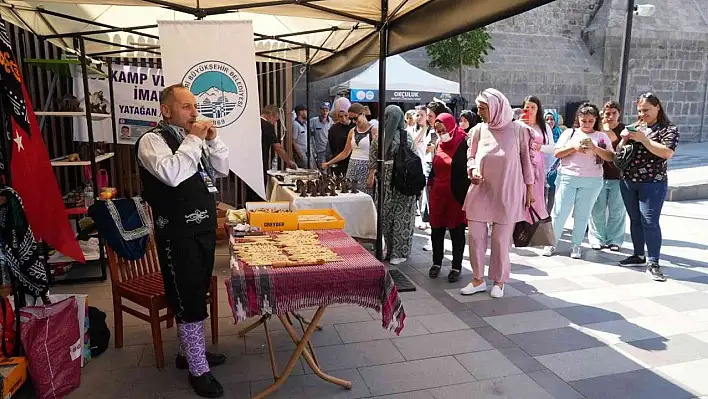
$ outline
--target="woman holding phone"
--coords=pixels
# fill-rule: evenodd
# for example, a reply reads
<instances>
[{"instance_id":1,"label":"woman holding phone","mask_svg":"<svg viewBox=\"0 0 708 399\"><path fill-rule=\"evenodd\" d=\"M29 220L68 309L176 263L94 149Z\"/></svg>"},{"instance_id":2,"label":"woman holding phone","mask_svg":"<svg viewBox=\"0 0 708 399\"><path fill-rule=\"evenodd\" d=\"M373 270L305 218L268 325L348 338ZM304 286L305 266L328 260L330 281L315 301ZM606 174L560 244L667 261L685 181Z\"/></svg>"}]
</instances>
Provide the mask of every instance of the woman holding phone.
<instances>
[{"instance_id":1,"label":"woman holding phone","mask_svg":"<svg viewBox=\"0 0 708 399\"><path fill-rule=\"evenodd\" d=\"M584 238L592 208L603 186L603 161L612 161L614 153L611 141L605 133L600 131L600 114L598 109L594 104L584 103L577 112L577 120L580 127L566 130L560 137L555 149L555 156L561 160L558 170L557 186L553 211L553 225L556 238L556 246L549 246L544 249L543 256L551 256L555 253L557 244L562 234L565 223L573 210L574 222L572 241L571 258L578 259L582 256L580 246Z\"/></svg>"},{"instance_id":2,"label":"woman holding phone","mask_svg":"<svg viewBox=\"0 0 708 399\"><path fill-rule=\"evenodd\" d=\"M619 262L623 266L639 266L647 264L647 273L656 281L666 281L659 264L662 237L659 220L668 187L667 180L667 161L672 157L679 142L679 132L677 127L671 123L659 99L653 93L644 93L637 101L639 122L629 126L622 132L616 159L616 163L622 169L620 188L623 200L630 219L630 228L634 251L633 255ZM647 252L645 256L645 244Z\"/></svg>"}]
</instances>

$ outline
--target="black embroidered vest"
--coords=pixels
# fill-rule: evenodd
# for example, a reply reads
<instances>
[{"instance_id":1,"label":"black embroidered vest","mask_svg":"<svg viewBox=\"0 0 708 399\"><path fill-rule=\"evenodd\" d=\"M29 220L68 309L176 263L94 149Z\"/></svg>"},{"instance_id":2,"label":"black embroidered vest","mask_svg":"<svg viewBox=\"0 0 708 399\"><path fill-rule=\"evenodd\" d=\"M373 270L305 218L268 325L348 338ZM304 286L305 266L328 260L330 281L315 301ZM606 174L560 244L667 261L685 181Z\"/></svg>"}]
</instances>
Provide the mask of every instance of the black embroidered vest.
<instances>
[{"instance_id":1,"label":"black embroidered vest","mask_svg":"<svg viewBox=\"0 0 708 399\"><path fill-rule=\"evenodd\" d=\"M142 197L151 206L155 232L157 238L188 237L198 233L210 230L215 230L217 226L216 205L214 194L209 193L198 171L176 187L171 187L163 183L149 172L138 162L140 176L143 190ZM150 131L163 137L173 154L178 150L180 144L170 132L166 131L164 127L159 125ZM140 142L140 138L136 143L136 151Z\"/></svg>"}]
</instances>

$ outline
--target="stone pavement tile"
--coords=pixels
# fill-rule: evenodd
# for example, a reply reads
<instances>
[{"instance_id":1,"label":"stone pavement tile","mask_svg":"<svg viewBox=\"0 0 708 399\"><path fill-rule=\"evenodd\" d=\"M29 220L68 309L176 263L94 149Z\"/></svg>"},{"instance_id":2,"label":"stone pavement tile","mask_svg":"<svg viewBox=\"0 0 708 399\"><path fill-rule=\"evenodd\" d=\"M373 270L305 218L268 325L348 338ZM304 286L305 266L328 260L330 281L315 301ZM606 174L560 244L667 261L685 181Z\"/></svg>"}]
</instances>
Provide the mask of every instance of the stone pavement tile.
<instances>
[{"instance_id":1,"label":"stone pavement tile","mask_svg":"<svg viewBox=\"0 0 708 399\"><path fill-rule=\"evenodd\" d=\"M696 277L694 278L684 279L676 282L696 290L701 291L708 291L708 274L703 276Z\"/></svg>"},{"instance_id":2,"label":"stone pavement tile","mask_svg":"<svg viewBox=\"0 0 708 399\"><path fill-rule=\"evenodd\" d=\"M406 360L413 360L436 357L446 356L470 352L492 349L492 346L477 333L472 329L463 330L413 337L398 338L391 340L404 356Z\"/></svg>"},{"instance_id":3,"label":"stone pavement tile","mask_svg":"<svg viewBox=\"0 0 708 399\"><path fill-rule=\"evenodd\" d=\"M651 370L645 369L634 371L575 381L569 384L588 399L688 399L693 398L695 394Z\"/></svg>"},{"instance_id":4,"label":"stone pavement tile","mask_svg":"<svg viewBox=\"0 0 708 399\"><path fill-rule=\"evenodd\" d=\"M399 292L399 296L404 303L409 300L424 299L432 298L431 294L420 286L416 284L416 291L404 292Z\"/></svg>"},{"instance_id":5,"label":"stone pavement tile","mask_svg":"<svg viewBox=\"0 0 708 399\"><path fill-rule=\"evenodd\" d=\"M677 295L664 296L652 298L653 301L677 311L683 312L684 311L690 311L702 309L708 309L708 292L694 292Z\"/></svg>"},{"instance_id":6,"label":"stone pavement tile","mask_svg":"<svg viewBox=\"0 0 708 399\"><path fill-rule=\"evenodd\" d=\"M689 335L684 334L671 337L667 339L661 338L650 339L618 344L614 346L617 350L622 351L638 359L652 367L659 367L694 361L702 359L708 359L708 343L702 341Z\"/></svg>"},{"instance_id":7,"label":"stone pavement tile","mask_svg":"<svg viewBox=\"0 0 708 399\"><path fill-rule=\"evenodd\" d=\"M285 384L267 398L272 399L302 399L321 398L344 399L353 399L369 397L371 395L365 383L356 368L331 372L330 375L352 382L352 389L348 390L339 386L325 381L313 374L302 376L293 376L288 379ZM265 389L274 382L271 378L266 380L256 381L250 382L250 389L254 396Z\"/></svg>"},{"instance_id":8,"label":"stone pavement tile","mask_svg":"<svg viewBox=\"0 0 708 399\"><path fill-rule=\"evenodd\" d=\"M326 325L339 324L352 322L369 321L373 319L365 307L353 305L351 306L331 307L327 308L319 324ZM316 310L316 309L310 308L299 313L310 321ZM273 324L282 324L278 322Z\"/></svg>"},{"instance_id":9,"label":"stone pavement tile","mask_svg":"<svg viewBox=\"0 0 708 399\"><path fill-rule=\"evenodd\" d=\"M474 381L474 378L453 356L411 361L400 363L359 368L359 370L370 391L374 395L386 395L427 389Z\"/></svg>"},{"instance_id":10,"label":"stone pavement tile","mask_svg":"<svg viewBox=\"0 0 708 399\"><path fill-rule=\"evenodd\" d=\"M500 348L509 347L514 345L507 337L500 332L494 328L490 326L486 326L484 327L474 328L475 331L491 345L495 348Z\"/></svg>"},{"instance_id":11,"label":"stone pavement tile","mask_svg":"<svg viewBox=\"0 0 708 399\"><path fill-rule=\"evenodd\" d=\"M694 320L708 322L708 309L699 309L701 310L696 310L692 311L682 312L682 314Z\"/></svg>"},{"instance_id":12,"label":"stone pavement tile","mask_svg":"<svg viewBox=\"0 0 708 399\"><path fill-rule=\"evenodd\" d=\"M238 383L222 384L224 389L224 393L223 397L231 399L247 399L251 398L249 383L246 382L242 383ZM165 392L158 396L159 399L192 399L198 397L191 388L187 390L183 390L170 392ZM300 377L290 377L293 378L302 378Z\"/></svg>"},{"instance_id":13,"label":"stone pavement tile","mask_svg":"<svg viewBox=\"0 0 708 399\"><path fill-rule=\"evenodd\" d=\"M338 324L334 326L339 335L344 343L351 343L397 338L395 333L382 327L382 323L379 319L373 321L369 321L353 323ZM405 325L400 334L401 337L423 335L429 334L429 332L420 321L412 317L407 317L405 321Z\"/></svg>"},{"instance_id":14,"label":"stone pavement tile","mask_svg":"<svg viewBox=\"0 0 708 399\"><path fill-rule=\"evenodd\" d=\"M570 321L552 310L537 311L489 317L484 318L485 321L505 335L553 329L566 327L570 325Z\"/></svg>"},{"instance_id":15,"label":"stone pavement tile","mask_svg":"<svg viewBox=\"0 0 708 399\"><path fill-rule=\"evenodd\" d=\"M272 373L271 366L268 354L258 354L256 355L249 355L236 358L229 358L225 364L216 367L211 371L214 375L222 384L233 383L238 383L272 378ZM289 361L292 354L291 352L276 352L275 357L277 368L281 373ZM291 375L304 375L304 369L299 358Z\"/></svg>"},{"instance_id":16,"label":"stone pavement tile","mask_svg":"<svg viewBox=\"0 0 708 399\"><path fill-rule=\"evenodd\" d=\"M495 299L490 296L488 291L466 296L461 295L459 289L446 289L445 292L450 296L456 300L461 303L468 303L484 301L489 301ZM524 294L518 290L511 284L507 284L504 291L504 298L524 296ZM487 287L491 290L492 283L488 283Z\"/></svg>"},{"instance_id":17,"label":"stone pavement tile","mask_svg":"<svg viewBox=\"0 0 708 399\"><path fill-rule=\"evenodd\" d=\"M431 389L433 396L437 399L492 399L497 398L550 399L554 398L529 377L525 375L515 375L507 377L439 388Z\"/></svg>"},{"instance_id":18,"label":"stone pavement tile","mask_svg":"<svg viewBox=\"0 0 708 399\"><path fill-rule=\"evenodd\" d=\"M390 395L372 397L371 399L435 399L433 395L429 391L425 390L418 391L408 392Z\"/></svg>"},{"instance_id":19,"label":"stone pavement tile","mask_svg":"<svg viewBox=\"0 0 708 399\"><path fill-rule=\"evenodd\" d=\"M574 381L637 370L645 368L644 365L627 357L627 355L619 352L612 347L605 346L535 357L537 360L565 381Z\"/></svg>"},{"instance_id":20,"label":"stone pavement tile","mask_svg":"<svg viewBox=\"0 0 708 399\"><path fill-rule=\"evenodd\" d=\"M410 320L421 323L424 328L431 333L439 333L460 330L472 328L457 316L459 313L472 313L468 311L463 312L451 313L445 313L434 315L417 316L406 319L406 323ZM408 323L406 325L403 331L408 328Z\"/></svg>"},{"instance_id":21,"label":"stone pavement tile","mask_svg":"<svg viewBox=\"0 0 708 399\"><path fill-rule=\"evenodd\" d=\"M466 309L465 311L457 312L453 314L465 323L471 328L475 328L486 327L490 325L480 317L470 310Z\"/></svg>"},{"instance_id":22,"label":"stone pavement tile","mask_svg":"<svg viewBox=\"0 0 708 399\"><path fill-rule=\"evenodd\" d=\"M665 306L661 305L649 298L641 298L625 301L616 302L620 305L631 309L640 314L637 316L625 316L625 319L643 316L672 315L677 314L674 310Z\"/></svg>"},{"instance_id":23,"label":"stone pavement tile","mask_svg":"<svg viewBox=\"0 0 708 399\"><path fill-rule=\"evenodd\" d=\"M564 278L571 282L580 286L585 289L591 289L607 287L612 286L612 284L595 276L590 275L588 276L571 276Z\"/></svg>"},{"instance_id":24,"label":"stone pavement tile","mask_svg":"<svg viewBox=\"0 0 708 399\"><path fill-rule=\"evenodd\" d=\"M555 399L586 399L578 392L552 372L548 370L545 371L539 371L528 373L527 375L546 391Z\"/></svg>"},{"instance_id":25,"label":"stone pavement tile","mask_svg":"<svg viewBox=\"0 0 708 399\"><path fill-rule=\"evenodd\" d=\"M547 370L543 365L518 347L514 346L510 346L512 347L500 348L499 351L516 366L525 373L530 373L530 372Z\"/></svg>"},{"instance_id":26,"label":"stone pavement tile","mask_svg":"<svg viewBox=\"0 0 708 399\"><path fill-rule=\"evenodd\" d=\"M126 397L133 398L153 398L162 392L185 390L190 389L186 374L181 370L167 368L161 371L154 367L139 367L121 370L120 372L114 371L98 372L82 378L80 387L72 392L71 398L98 398L102 399Z\"/></svg>"},{"instance_id":27,"label":"stone pavement tile","mask_svg":"<svg viewBox=\"0 0 708 399\"><path fill-rule=\"evenodd\" d=\"M531 356L539 356L603 346L605 345L597 339L582 332L572 327L566 327L564 328L556 329L509 335L508 338Z\"/></svg>"},{"instance_id":28,"label":"stone pavement tile","mask_svg":"<svg viewBox=\"0 0 708 399\"><path fill-rule=\"evenodd\" d=\"M407 301L403 303L406 314L407 317L425 315L445 313L450 311L436 299L428 298L430 299L422 299Z\"/></svg>"},{"instance_id":29,"label":"stone pavement tile","mask_svg":"<svg viewBox=\"0 0 708 399\"><path fill-rule=\"evenodd\" d=\"M682 294L696 291L673 281L669 281L665 283L659 284L652 282L636 284L630 284L620 287L609 287L593 289L549 293L544 295L532 295L530 297L539 301L551 308L556 308L573 306L578 305L593 305L608 302L615 302L634 299L645 298L651 298L657 296Z\"/></svg>"},{"instance_id":30,"label":"stone pavement tile","mask_svg":"<svg viewBox=\"0 0 708 399\"><path fill-rule=\"evenodd\" d=\"M598 275L597 277L612 284L614 286L620 286L634 284L638 284L647 283L648 277L645 272L645 268L625 268L626 272L622 273L618 273L603 275Z\"/></svg>"},{"instance_id":31,"label":"stone pavement tile","mask_svg":"<svg viewBox=\"0 0 708 399\"><path fill-rule=\"evenodd\" d=\"M575 324L583 325L618 320L635 317L643 316L643 314L636 311L619 303L605 303L592 306L577 306L555 309L555 311L568 319Z\"/></svg>"},{"instance_id":32,"label":"stone pavement tile","mask_svg":"<svg viewBox=\"0 0 708 399\"><path fill-rule=\"evenodd\" d=\"M537 311L545 310L549 308L536 301L529 300L529 298L525 296L520 296L518 297L505 297L494 300L468 303L466 306L482 318L488 317L513 314Z\"/></svg>"},{"instance_id":33,"label":"stone pavement tile","mask_svg":"<svg viewBox=\"0 0 708 399\"><path fill-rule=\"evenodd\" d=\"M360 367L400 362L406 360L390 340L374 341L348 344L319 348L315 351L321 368L326 371L350 369ZM308 366L307 373L311 372Z\"/></svg>"},{"instance_id":34,"label":"stone pavement tile","mask_svg":"<svg viewBox=\"0 0 708 399\"><path fill-rule=\"evenodd\" d=\"M447 292L442 291L435 297L448 311L453 312L457 312L467 310L465 304L460 302L445 293Z\"/></svg>"},{"instance_id":35,"label":"stone pavement tile","mask_svg":"<svg viewBox=\"0 0 708 399\"><path fill-rule=\"evenodd\" d=\"M617 320L608 322L590 324L583 326L577 326L578 330L598 339L608 345L614 345L623 342L628 342L656 338L663 338L660 334L649 329L644 328L636 324L629 320Z\"/></svg>"},{"instance_id":36,"label":"stone pavement tile","mask_svg":"<svg viewBox=\"0 0 708 399\"><path fill-rule=\"evenodd\" d=\"M559 278L557 279L551 279L516 283L512 285L513 287L524 294L529 295L543 293L576 290L586 288L565 278ZM506 291L505 296L506 298Z\"/></svg>"},{"instance_id":37,"label":"stone pavement tile","mask_svg":"<svg viewBox=\"0 0 708 399\"><path fill-rule=\"evenodd\" d=\"M145 345L138 345L124 346L123 348L117 349L111 342L105 352L100 356L92 358L89 364L82 371L84 375L90 375L97 372L114 371L139 367L143 356L145 352ZM174 359L167 352L165 356L166 364Z\"/></svg>"},{"instance_id":38,"label":"stone pavement tile","mask_svg":"<svg viewBox=\"0 0 708 399\"><path fill-rule=\"evenodd\" d=\"M497 350L488 350L479 352L456 355L455 358L478 380L485 380L524 373L517 367L505 356Z\"/></svg>"}]
</instances>

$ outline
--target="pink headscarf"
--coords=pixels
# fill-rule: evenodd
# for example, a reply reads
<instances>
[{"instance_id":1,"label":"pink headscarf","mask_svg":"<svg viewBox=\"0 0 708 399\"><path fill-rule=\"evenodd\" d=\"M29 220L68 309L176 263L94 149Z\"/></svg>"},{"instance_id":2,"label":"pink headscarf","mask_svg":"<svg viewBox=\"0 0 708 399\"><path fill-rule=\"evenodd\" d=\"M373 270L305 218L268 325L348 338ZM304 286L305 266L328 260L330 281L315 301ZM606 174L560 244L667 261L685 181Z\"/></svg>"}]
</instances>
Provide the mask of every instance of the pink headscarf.
<instances>
[{"instance_id":1,"label":"pink headscarf","mask_svg":"<svg viewBox=\"0 0 708 399\"><path fill-rule=\"evenodd\" d=\"M487 125L490 130L500 130L504 128L513 121L513 111L507 98L499 91L492 88L488 88L480 93L476 100L478 102L484 103L488 105L489 109L490 120L486 121Z\"/></svg>"}]
</instances>

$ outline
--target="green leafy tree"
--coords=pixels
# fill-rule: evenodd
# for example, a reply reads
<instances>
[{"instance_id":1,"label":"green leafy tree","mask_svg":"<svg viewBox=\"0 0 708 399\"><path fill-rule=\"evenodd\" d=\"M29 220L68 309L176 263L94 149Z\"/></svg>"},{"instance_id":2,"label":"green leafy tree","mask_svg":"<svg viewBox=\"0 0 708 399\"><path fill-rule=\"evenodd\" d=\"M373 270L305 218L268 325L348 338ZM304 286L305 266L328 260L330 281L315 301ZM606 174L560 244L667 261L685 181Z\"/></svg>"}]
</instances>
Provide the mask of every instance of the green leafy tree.
<instances>
[{"instance_id":1,"label":"green leafy tree","mask_svg":"<svg viewBox=\"0 0 708 399\"><path fill-rule=\"evenodd\" d=\"M445 71L451 71L459 69L464 65L479 68L484 62L489 51L494 50L494 48L491 44L491 37L486 28L482 27L426 46L426 51L430 59L430 66Z\"/></svg>"}]
</instances>

